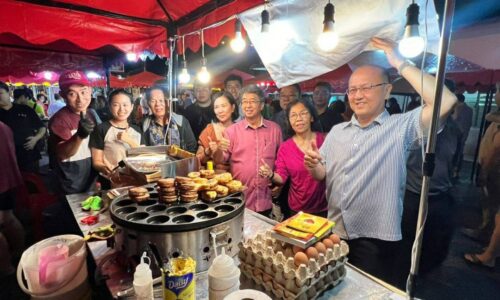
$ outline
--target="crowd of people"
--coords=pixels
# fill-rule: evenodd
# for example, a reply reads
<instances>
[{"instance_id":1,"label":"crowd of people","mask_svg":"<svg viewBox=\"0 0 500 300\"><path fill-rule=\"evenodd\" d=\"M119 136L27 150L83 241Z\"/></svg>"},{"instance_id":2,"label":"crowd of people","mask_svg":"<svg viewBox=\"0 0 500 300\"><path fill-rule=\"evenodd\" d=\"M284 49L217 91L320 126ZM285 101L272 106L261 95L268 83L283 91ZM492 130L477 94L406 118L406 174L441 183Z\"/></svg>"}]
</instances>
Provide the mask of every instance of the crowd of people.
<instances>
[{"instance_id":1,"label":"crowd of people","mask_svg":"<svg viewBox=\"0 0 500 300\"><path fill-rule=\"evenodd\" d=\"M409 270L421 188L422 147L426 141L434 103L434 78L400 57L393 42L373 37L372 42L375 47L385 52L389 62L420 94L423 104L403 113L395 100L389 100L392 87L388 72L379 66L367 65L357 68L350 77L345 101L337 101L329 105L332 89L330 83L320 82L316 84L311 101L303 99L299 83L279 89L279 105L269 106L262 89L255 85L246 85L239 76L231 75L224 81L224 91L212 94L210 85L195 81L194 93L184 89L174 103L163 86L156 85L147 90L144 99L135 99L124 89L113 90L106 99L97 99L92 103L92 86L82 71L65 72L59 79L60 94L66 105L59 101L56 112L48 108L29 102L34 97L25 89L14 89L14 103L10 102L9 87L0 82L0 128L2 157L9 157L9 164L2 166L8 176L0 179L0 197L1 211L12 211L15 196L11 191L22 182L19 172L37 171L40 152L35 146L46 136L46 128L39 118L38 106L50 117L48 125L48 151L52 166L64 195L86 192L92 189L97 178L104 188L111 188L114 171L129 149L141 146L176 145L195 154L203 165L212 160L216 170L229 171L246 186L245 192L246 208L279 220L302 211L329 218L336 223L335 230L350 246L349 261L364 270L402 288ZM439 121L440 127L436 155L436 168L430 189L428 224L425 235L422 264L429 270L444 260L450 241L453 198L450 192L452 175L460 165L453 159L458 145L462 148L470 125L460 129L462 121L449 117L456 106L457 98L451 88L444 87ZM500 137L497 127L487 129L487 137L493 140L483 148L481 181L493 194L498 190ZM471 255L466 258L491 266L491 256ZM6 219L15 229L20 226L11 212ZM10 270L0 264L0 275ZM0 234L0 249L2 254L4 243Z\"/></svg>"}]
</instances>

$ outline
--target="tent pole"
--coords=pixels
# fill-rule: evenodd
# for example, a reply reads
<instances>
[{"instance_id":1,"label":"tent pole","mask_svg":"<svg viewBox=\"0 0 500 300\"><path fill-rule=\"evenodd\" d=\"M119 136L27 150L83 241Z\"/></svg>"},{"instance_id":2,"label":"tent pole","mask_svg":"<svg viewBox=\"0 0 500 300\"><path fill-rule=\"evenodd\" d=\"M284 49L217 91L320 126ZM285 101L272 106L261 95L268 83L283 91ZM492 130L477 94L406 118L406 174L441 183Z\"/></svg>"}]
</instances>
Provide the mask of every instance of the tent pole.
<instances>
[{"instance_id":1,"label":"tent pole","mask_svg":"<svg viewBox=\"0 0 500 300\"><path fill-rule=\"evenodd\" d=\"M421 254L421 248L425 223L424 222L427 211L427 204L430 181L434 168L435 151L437 135L437 130L439 126L439 116L441 105L443 88L445 80L446 65L446 61L451 35L451 28L453 19L455 4L455 0L446 0L443 17L442 31L439 48L439 57L436 78L433 113L427 143L427 147L423 165L423 177L417 224L416 228L415 241L413 247L414 252L412 256L412 262L407 284L407 292L410 299L415 299L416 284Z\"/></svg>"}]
</instances>

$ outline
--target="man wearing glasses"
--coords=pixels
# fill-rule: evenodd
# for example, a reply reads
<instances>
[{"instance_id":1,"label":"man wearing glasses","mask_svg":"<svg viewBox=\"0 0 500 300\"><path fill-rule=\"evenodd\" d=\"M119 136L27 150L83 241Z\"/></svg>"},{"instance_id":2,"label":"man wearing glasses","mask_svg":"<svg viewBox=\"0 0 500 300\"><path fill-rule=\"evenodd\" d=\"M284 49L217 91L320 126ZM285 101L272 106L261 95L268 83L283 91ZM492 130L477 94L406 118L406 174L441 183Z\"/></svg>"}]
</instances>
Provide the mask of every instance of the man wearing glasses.
<instances>
[{"instance_id":1,"label":"man wearing glasses","mask_svg":"<svg viewBox=\"0 0 500 300\"><path fill-rule=\"evenodd\" d=\"M328 217L336 223L335 231L343 238L349 240L350 250L349 258L350 262L371 274L389 282L393 281L394 258L400 246L402 205L406 176L406 162L410 146L417 141L429 128L432 115L435 80L431 75L422 72L411 63L403 59L396 51L394 42L374 37L371 41L375 47L384 51L390 64L419 92L425 103L424 107L403 114L389 115L384 106L385 101L389 96L392 88L385 70L377 66L369 65L359 67L351 76L348 90L349 102L354 114L350 121L334 126L320 150L313 144L305 156L305 165L316 180L326 180L329 208ZM455 95L444 87L439 121L444 121L451 110L456 101Z\"/></svg>"},{"instance_id":2,"label":"man wearing glasses","mask_svg":"<svg viewBox=\"0 0 500 300\"><path fill-rule=\"evenodd\" d=\"M282 133L283 139L286 140L291 137L291 136L288 130L288 123L286 113L286 109L289 103L293 101L301 98L301 90L299 84L292 84L294 85L286 86L281 88L279 94L279 102L281 110L273 116L272 120L280 126Z\"/></svg>"},{"instance_id":3,"label":"man wearing glasses","mask_svg":"<svg viewBox=\"0 0 500 300\"><path fill-rule=\"evenodd\" d=\"M231 168L231 172L235 178L241 181L246 187L245 196L246 207L269 217L272 207L270 183L269 179L259 176L259 168L263 161L273 169L277 151L282 140L281 130L277 124L271 121L265 120L262 115L262 111L264 107L264 94L262 90L255 85L249 85L242 90L241 103L244 115L244 119L232 125L226 129L222 138L228 140L229 144L228 149L224 151L218 150L215 154L215 162L230 162Z\"/></svg>"}]
</instances>

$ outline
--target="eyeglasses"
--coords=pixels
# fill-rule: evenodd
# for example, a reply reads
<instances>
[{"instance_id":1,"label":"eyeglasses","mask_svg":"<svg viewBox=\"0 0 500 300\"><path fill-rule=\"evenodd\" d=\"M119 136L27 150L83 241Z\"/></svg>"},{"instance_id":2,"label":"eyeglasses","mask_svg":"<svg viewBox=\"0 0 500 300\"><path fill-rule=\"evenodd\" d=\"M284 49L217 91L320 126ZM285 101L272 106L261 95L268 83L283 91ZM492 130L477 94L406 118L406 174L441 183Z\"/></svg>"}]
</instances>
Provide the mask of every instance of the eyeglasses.
<instances>
[{"instance_id":1,"label":"eyeglasses","mask_svg":"<svg viewBox=\"0 0 500 300\"><path fill-rule=\"evenodd\" d=\"M150 105L154 105L158 104L161 105L165 105L165 99L151 99L150 101Z\"/></svg>"},{"instance_id":2,"label":"eyeglasses","mask_svg":"<svg viewBox=\"0 0 500 300\"><path fill-rule=\"evenodd\" d=\"M256 100L244 100L240 103L243 105L256 105L260 103L260 101Z\"/></svg>"},{"instance_id":3,"label":"eyeglasses","mask_svg":"<svg viewBox=\"0 0 500 300\"><path fill-rule=\"evenodd\" d=\"M295 113L290 114L289 118L290 118L291 121L296 121L299 116L302 120L306 118L309 114L310 113L306 110L304 110L297 114Z\"/></svg>"},{"instance_id":4,"label":"eyeglasses","mask_svg":"<svg viewBox=\"0 0 500 300\"><path fill-rule=\"evenodd\" d=\"M388 84L390 83L383 83L377 84L373 84L356 88L357 87L352 87L348 89L347 89L346 93L351 96L352 95L354 95L359 91L364 94L368 93L370 91L374 88L379 86L383 86Z\"/></svg>"}]
</instances>

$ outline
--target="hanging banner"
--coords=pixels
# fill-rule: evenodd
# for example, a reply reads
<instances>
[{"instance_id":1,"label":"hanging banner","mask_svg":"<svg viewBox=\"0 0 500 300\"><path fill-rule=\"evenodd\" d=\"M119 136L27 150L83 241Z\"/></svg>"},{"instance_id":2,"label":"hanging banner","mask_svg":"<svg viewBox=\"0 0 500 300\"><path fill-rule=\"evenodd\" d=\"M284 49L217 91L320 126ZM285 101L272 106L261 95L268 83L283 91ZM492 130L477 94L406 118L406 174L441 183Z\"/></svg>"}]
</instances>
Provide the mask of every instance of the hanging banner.
<instances>
[{"instance_id":1,"label":"hanging banner","mask_svg":"<svg viewBox=\"0 0 500 300\"><path fill-rule=\"evenodd\" d=\"M334 50L327 52L320 49L318 45L318 37L323 30L324 8L328 1L275 0L266 5L270 15L270 31L265 33L261 33L261 12L265 9L263 5L249 10L239 15L251 41L268 71L278 87L286 86L313 78L336 69L351 61L364 51L375 50L370 44L370 38L375 36L399 41L402 37L406 21L406 10L411 1L379 0L360 0L356 1L346 0L330 1L335 7L335 30L338 36L338 44ZM427 36L427 50L432 53L437 53L439 38L439 29L436 12L433 1L427 1L427 14L426 10L426 0L414 1L420 6L419 25L420 36ZM362 63L372 62L389 67L384 55L374 53L374 60L363 58Z\"/></svg>"}]
</instances>

